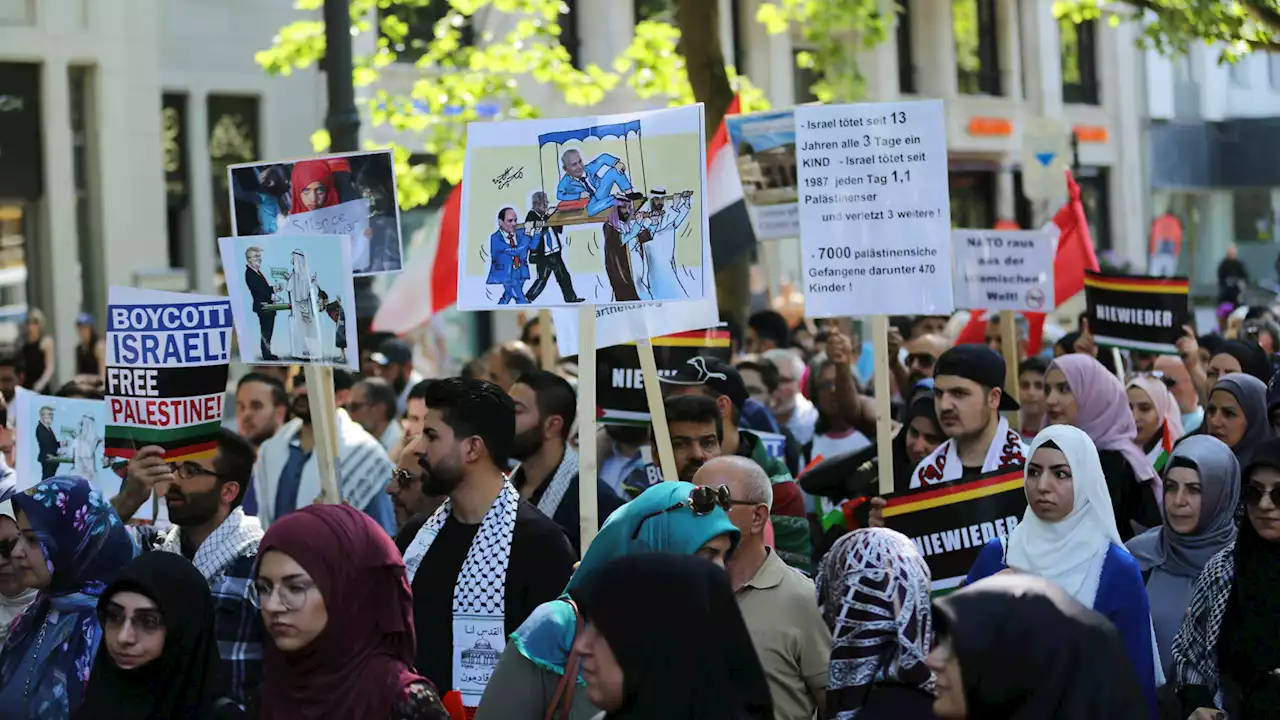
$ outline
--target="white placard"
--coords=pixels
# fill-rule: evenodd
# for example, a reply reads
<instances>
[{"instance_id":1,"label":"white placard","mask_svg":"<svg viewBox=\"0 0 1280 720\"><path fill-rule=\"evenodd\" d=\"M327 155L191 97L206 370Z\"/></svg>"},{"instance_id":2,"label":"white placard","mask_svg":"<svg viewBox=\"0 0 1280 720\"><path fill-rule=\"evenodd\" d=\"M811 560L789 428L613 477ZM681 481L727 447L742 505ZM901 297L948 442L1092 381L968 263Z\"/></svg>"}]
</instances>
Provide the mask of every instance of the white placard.
<instances>
[{"instance_id":1,"label":"white placard","mask_svg":"<svg viewBox=\"0 0 1280 720\"><path fill-rule=\"evenodd\" d=\"M1056 240L1052 234L1041 231L962 230L953 230L955 306L959 308L974 309L1050 312L1055 308L1053 268Z\"/></svg>"},{"instance_id":2,"label":"white placard","mask_svg":"<svg viewBox=\"0 0 1280 720\"><path fill-rule=\"evenodd\" d=\"M714 297L680 304L658 303L635 305L609 305L596 307L597 323L597 349L683 332L717 327L720 323L718 306ZM578 336L575 310L552 308L552 314L558 351L561 357L576 356L579 352Z\"/></svg>"},{"instance_id":3,"label":"white placard","mask_svg":"<svg viewBox=\"0 0 1280 720\"><path fill-rule=\"evenodd\" d=\"M369 203L367 199L360 198L351 201L305 213L294 214L279 223L279 234L290 235L344 235L349 237L351 241L352 268L362 269L369 267L369 257L371 232L369 228Z\"/></svg>"},{"instance_id":4,"label":"white placard","mask_svg":"<svg viewBox=\"0 0 1280 720\"><path fill-rule=\"evenodd\" d=\"M941 100L797 107L796 119L802 261L805 274L806 316L948 314L953 311L947 157L944 110Z\"/></svg>"}]
</instances>

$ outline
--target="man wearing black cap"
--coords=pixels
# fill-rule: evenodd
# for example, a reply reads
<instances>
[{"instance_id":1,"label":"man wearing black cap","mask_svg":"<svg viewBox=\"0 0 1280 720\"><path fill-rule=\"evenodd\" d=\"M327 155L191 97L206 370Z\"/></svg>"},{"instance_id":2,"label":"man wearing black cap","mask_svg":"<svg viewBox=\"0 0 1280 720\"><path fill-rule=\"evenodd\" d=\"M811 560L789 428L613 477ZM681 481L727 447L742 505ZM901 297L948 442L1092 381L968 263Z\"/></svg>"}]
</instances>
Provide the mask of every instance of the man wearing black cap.
<instances>
[{"instance_id":1,"label":"man wearing black cap","mask_svg":"<svg viewBox=\"0 0 1280 720\"><path fill-rule=\"evenodd\" d=\"M999 353L980 345L967 344L954 347L942 354L935 365L934 376L937 418L947 439L917 466L910 483L911 488L941 484L1002 469L1024 465L1028 449L1017 432L999 415L1000 411L1020 409L1018 403L1004 391L1005 361Z\"/></svg>"},{"instance_id":2,"label":"man wearing black cap","mask_svg":"<svg viewBox=\"0 0 1280 720\"><path fill-rule=\"evenodd\" d=\"M405 341L394 337L381 342L377 351L370 356L370 360L379 366L382 378L391 384L397 395L397 415L405 412L409 393L412 387L424 379L413 367L413 356L412 349Z\"/></svg>"},{"instance_id":3,"label":"man wearing black cap","mask_svg":"<svg viewBox=\"0 0 1280 720\"><path fill-rule=\"evenodd\" d=\"M771 517L775 533L775 544L780 557L790 565L807 572L811 571L811 534L804 506L803 495L783 461L770 455L762 440L755 434L739 427L742 409L749 396L739 372L731 365L711 356L692 357L674 376L662 378L664 394L668 396L703 394L716 400L722 414L723 424L722 451L724 455L737 455L750 458L763 468L770 478L774 495Z\"/></svg>"}]
</instances>

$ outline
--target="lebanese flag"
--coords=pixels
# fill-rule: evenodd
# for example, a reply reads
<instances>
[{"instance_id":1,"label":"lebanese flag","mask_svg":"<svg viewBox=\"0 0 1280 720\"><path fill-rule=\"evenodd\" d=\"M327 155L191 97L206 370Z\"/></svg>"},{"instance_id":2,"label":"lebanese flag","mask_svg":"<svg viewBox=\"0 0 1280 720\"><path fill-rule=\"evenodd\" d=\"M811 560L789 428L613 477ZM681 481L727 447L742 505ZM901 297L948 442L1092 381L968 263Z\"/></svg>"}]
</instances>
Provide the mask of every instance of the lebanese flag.
<instances>
[{"instance_id":1,"label":"lebanese flag","mask_svg":"<svg viewBox=\"0 0 1280 720\"><path fill-rule=\"evenodd\" d=\"M741 255L751 252L757 244L747 209L734 155L729 140L727 125L723 119L707 150L707 211L709 215L710 239L714 267L717 271L728 266ZM725 114L732 115L740 113L740 100L736 95Z\"/></svg>"},{"instance_id":2,"label":"lebanese flag","mask_svg":"<svg viewBox=\"0 0 1280 720\"><path fill-rule=\"evenodd\" d=\"M461 184L452 190L443 207L439 232L434 242L429 241L413 254L384 297L372 324L373 332L386 332L402 335L422 327L436 314L456 304L457 298L458 255L460 222Z\"/></svg>"},{"instance_id":3,"label":"lebanese flag","mask_svg":"<svg viewBox=\"0 0 1280 720\"><path fill-rule=\"evenodd\" d=\"M1098 271L1099 267L1081 199L1080 189L1071 172L1066 170L1069 200L1057 213L1052 222L1059 230L1059 239L1054 263L1055 285L1055 307L1064 303L1084 289L1084 274L1086 270ZM985 330L988 320L986 310L974 310L969 321L956 338L956 344L985 343ZM1042 313L1025 312L1029 327L1028 355L1039 354L1046 314Z\"/></svg>"}]
</instances>

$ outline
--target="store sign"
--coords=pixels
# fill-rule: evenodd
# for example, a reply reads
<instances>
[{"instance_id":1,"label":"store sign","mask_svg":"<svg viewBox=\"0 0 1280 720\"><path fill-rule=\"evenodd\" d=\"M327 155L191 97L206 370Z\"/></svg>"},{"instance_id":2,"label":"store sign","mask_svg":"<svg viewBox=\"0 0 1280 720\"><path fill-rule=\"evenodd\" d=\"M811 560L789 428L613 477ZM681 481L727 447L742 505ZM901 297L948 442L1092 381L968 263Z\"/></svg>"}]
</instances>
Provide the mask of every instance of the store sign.
<instances>
[{"instance_id":1,"label":"store sign","mask_svg":"<svg viewBox=\"0 0 1280 720\"><path fill-rule=\"evenodd\" d=\"M189 197L188 165L187 158L187 99L185 95L177 94L164 94L162 104L162 154L165 177L166 198L170 207L181 209L186 207Z\"/></svg>"},{"instance_id":2,"label":"store sign","mask_svg":"<svg viewBox=\"0 0 1280 720\"><path fill-rule=\"evenodd\" d=\"M0 198L37 200L43 193L43 180L40 99L40 66L36 64L18 63L0 63Z\"/></svg>"}]
</instances>

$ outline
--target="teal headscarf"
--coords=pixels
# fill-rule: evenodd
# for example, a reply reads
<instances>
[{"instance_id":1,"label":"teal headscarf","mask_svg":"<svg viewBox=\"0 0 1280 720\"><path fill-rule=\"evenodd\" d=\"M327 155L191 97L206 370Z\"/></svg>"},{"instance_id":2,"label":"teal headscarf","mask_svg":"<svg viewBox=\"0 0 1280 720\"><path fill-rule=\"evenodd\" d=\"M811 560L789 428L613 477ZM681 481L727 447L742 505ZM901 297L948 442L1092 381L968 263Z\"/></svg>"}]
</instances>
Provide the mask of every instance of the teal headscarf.
<instances>
[{"instance_id":1,"label":"teal headscarf","mask_svg":"<svg viewBox=\"0 0 1280 720\"><path fill-rule=\"evenodd\" d=\"M727 534L735 547L741 535L718 505L709 515L696 516L688 506L669 512L660 512L688 498L695 485L685 482L661 482L651 487L613 513L601 528L561 597L565 597L588 576L616 558L635 553L661 552L691 556L713 538ZM539 667L562 675L575 636L577 619L571 605L560 600L541 604L510 638L520 653ZM660 513L642 521L648 514Z\"/></svg>"}]
</instances>

